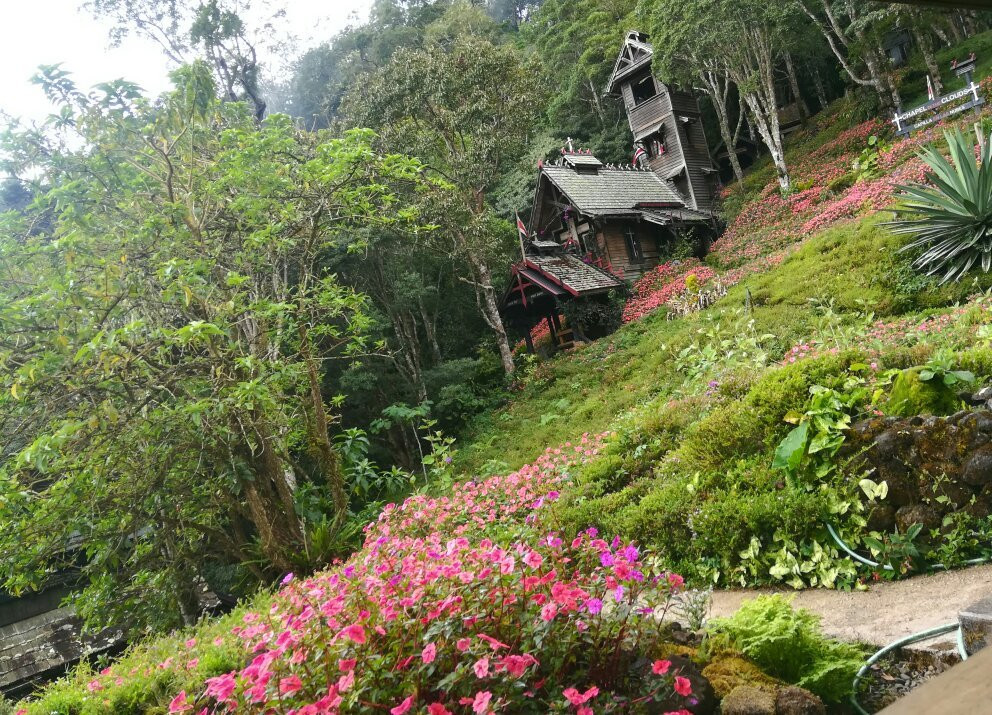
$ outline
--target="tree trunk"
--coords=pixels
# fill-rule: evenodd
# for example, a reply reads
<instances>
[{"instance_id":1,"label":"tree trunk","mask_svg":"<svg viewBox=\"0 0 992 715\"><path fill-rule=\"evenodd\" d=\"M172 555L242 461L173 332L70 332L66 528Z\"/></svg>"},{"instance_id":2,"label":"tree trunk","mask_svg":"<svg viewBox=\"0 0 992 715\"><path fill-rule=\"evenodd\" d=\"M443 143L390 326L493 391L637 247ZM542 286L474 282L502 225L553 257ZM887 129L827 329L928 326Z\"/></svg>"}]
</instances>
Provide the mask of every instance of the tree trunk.
<instances>
[{"instance_id":1,"label":"tree trunk","mask_svg":"<svg viewBox=\"0 0 992 715\"><path fill-rule=\"evenodd\" d=\"M743 172L736 153L736 142L730 130L728 114L726 104L729 82L721 79L718 73L704 69L700 74L707 92L710 97L717 115L719 129L721 137L728 152L729 161L736 180L740 182L743 178Z\"/></svg>"},{"instance_id":2,"label":"tree trunk","mask_svg":"<svg viewBox=\"0 0 992 715\"><path fill-rule=\"evenodd\" d=\"M809 67L813 80L815 92L817 96L817 100L820 105L821 110L826 108L828 104L826 89L822 77L818 68L811 64Z\"/></svg>"},{"instance_id":3,"label":"tree trunk","mask_svg":"<svg viewBox=\"0 0 992 715\"><path fill-rule=\"evenodd\" d=\"M939 96L943 94L943 87L939 67L934 53L932 41L927 31L914 27L912 31L912 34L920 50L932 82L935 95Z\"/></svg>"},{"instance_id":4,"label":"tree trunk","mask_svg":"<svg viewBox=\"0 0 992 715\"><path fill-rule=\"evenodd\" d=\"M335 510L335 522L342 525L347 517L349 503L346 491L344 474L340 459L330 440L328 416L322 398L318 368L312 353L306 321L300 320L298 327L300 342L300 353L307 367L310 392L310 407L313 417L308 423L310 450L327 481L331 494Z\"/></svg>"},{"instance_id":5,"label":"tree trunk","mask_svg":"<svg viewBox=\"0 0 992 715\"><path fill-rule=\"evenodd\" d=\"M472 254L469 259L473 262L473 267L478 277L477 289L481 301L483 317L492 330L496 340L503 368L507 375L511 375L515 369L513 357L506 331L501 318L489 268L484 261Z\"/></svg>"},{"instance_id":6,"label":"tree trunk","mask_svg":"<svg viewBox=\"0 0 992 715\"><path fill-rule=\"evenodd\" d=\"M798 106L801 119L804 123L810 118L810 112L808 106L803 98L801 94L797 75L791 53L784 52L785 64L791 93Z\"/></svg>"}]
</instances>

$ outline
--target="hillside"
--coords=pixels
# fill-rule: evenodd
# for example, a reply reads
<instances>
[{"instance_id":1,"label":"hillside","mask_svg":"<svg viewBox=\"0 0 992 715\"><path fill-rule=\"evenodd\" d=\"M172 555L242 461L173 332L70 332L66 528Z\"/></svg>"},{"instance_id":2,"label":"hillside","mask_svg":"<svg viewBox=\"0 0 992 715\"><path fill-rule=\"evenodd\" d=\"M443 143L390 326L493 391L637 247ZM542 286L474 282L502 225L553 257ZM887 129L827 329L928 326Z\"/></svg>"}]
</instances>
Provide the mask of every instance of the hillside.
<instances>
[{"instance_id":1,"label":"hillside","mask_svg":"<svg viewBox=\"0 0 992 715\"><path fill-rule=\"evenodd\" d=\"M533 712L581 711L597 702L626 713L644 697L675 711L701 683L695 665L674 658L680 652L655 611L692 602L682 584L856 587L884 572L857 568L832 543L823 524L831 520L853 546L866 550L880 497L853 477L841 435L852 422L881 414L900 372L918 366L973 373L976 387L991 380L989 275L942 286L918 274L883 221L896 184L924 176L916 149L940 137L940 128L895 141L877 119L852 125L841 101L789 140L797 192L783 199L776 193L772 167L761 164L723 197L729 227L705 261L662 266L637 284L626 324L611 336L547 361L531 363L508 405L478 420L459 443L454 465L464 480L388 508L366 531L365 546L346 561L305 580L286 579L279 593L263 593L228 616L174 636L141 645L100 673L84 666L17 712L187 712L227 705L301 713L372 704L403 714L425 699L431 713L449 712L444 703L483 713L500 706L522 713L520 691L529 688ZM973 499L950 509L955 530L920 538L921 559L953 563L987 554L989 503ZM810 421L825 445L787 466L772 467L780 445L797 423ZM825 681L801 681L828 702L843 696L857 652L836 653ZM713 306L674 318L663 305L674 297L710 289L722 294ZM653 669L655 676L620 677L618 669ZM632 620L620 629L610 613L619 608ZM623 654L619 661L602 661L610 651ZM544 681L570 687L552 692ZM853 172L858 158L871 169Z\"/></svg>"}]
</instances>

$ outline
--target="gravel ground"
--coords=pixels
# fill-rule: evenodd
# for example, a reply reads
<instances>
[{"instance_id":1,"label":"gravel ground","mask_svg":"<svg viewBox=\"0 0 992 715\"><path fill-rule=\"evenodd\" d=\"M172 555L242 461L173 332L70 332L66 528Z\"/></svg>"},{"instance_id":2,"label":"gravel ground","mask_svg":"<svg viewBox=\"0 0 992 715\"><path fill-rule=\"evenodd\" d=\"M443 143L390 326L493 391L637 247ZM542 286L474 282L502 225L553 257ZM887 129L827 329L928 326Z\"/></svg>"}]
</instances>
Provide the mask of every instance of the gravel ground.
<instances>
[{"instance_id":1,"label":"gravel ground","mask_svg":"<svg viewBox=\"0 0 992 715\"><path fill-rule=\"evenodd\" d=\"M956 621L958 612L975 602L992 594L992 564L920 576L900 581L883 581L871 586L869 590L848 592L822 589L812 589L801 591L779 591L768 589L717 591L713 593L711 617L729 616L747 599L766 593L782 593L794 596L793 606L805 608L821 616L824 632L840 639L882 646L901 638L926 629ZM953 634L943 637L936 643L921 644L920 648L940 651L953 649Z\"/></svg>"}]
</instances>

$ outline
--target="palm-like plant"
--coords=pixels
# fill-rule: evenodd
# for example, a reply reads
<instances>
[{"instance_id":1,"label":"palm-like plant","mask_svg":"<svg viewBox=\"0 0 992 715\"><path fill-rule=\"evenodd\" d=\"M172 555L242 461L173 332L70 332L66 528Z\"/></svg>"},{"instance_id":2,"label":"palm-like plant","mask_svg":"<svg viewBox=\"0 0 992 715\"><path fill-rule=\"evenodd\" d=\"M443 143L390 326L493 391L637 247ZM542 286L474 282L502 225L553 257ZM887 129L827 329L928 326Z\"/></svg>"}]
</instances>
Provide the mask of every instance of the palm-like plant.
<instances>
[{"instance_id":1,"label":"palm-like plant","mask_svg":"<svg viewBox=\"0 0 992 715\"><path fill-rule=\"evenodd\" d=\"M981 156L977 158L971 135L956 129L945 133L951 160L944 157L936 147L928 146L921 150L920 157L932 170L930 180L933 185L913 184L899 187L907 198L896 211L897 219L888 223L896 234L915 234L915 238L901 250L906 251L922 249L913 266L931 275L944 271L942 282L959 279L978 262L986 273L992 268L992 137L982 143Z\"/></svg>"}]
</instances>

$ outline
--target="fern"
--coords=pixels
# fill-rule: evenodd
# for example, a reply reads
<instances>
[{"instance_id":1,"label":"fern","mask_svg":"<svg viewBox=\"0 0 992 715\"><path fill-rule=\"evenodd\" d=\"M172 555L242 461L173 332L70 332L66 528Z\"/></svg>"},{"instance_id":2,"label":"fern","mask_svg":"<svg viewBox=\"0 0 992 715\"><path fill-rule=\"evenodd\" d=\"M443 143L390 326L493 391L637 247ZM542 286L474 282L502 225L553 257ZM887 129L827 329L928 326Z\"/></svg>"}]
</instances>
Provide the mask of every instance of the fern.
<instances>
[{"instance_id":1,"label":"fern","mask_svg":"<svg viewBox=\"0 0 992 715\"><path fill-rule=\"evenodd\" d=\"M789 600L779 595L758 597L744 603L732 617L715 620L711 625L711 633L727 645L740 651L769 674L789 683L804 687L829 702L838 702L851 694L853 677L864 660L864 655L859 647L823 636L819 617L804 609L793 609Z\"/></svg>"}]
</instances>

